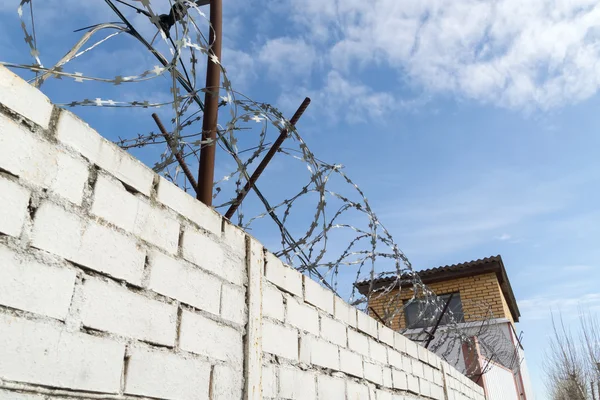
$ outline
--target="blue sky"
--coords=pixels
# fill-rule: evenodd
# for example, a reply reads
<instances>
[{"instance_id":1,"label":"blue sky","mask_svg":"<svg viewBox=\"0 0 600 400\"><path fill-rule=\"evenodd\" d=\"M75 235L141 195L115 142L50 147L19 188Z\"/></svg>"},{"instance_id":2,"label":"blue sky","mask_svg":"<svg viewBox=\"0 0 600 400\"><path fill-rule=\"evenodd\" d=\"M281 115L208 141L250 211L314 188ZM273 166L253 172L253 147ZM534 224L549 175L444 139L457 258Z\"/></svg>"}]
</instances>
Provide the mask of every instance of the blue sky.
<instances>
[{"instance_id":1,"label":"blue sky","mask_svg":"<svg viewBox=\"0 0 600 400\"><path fill-rule=\"evenodd\" d=\"M365 191L376 213L416 268L427 268L502 254L522 315L518 330L524 330L524 343L539 400L545 398L542 379L542 358L547 339L550 309L561 310L567 318L575 318L578 305L600 311L600 209L600 134L600 27L600 6L592 0L489 0L375 0L371 1L303 0L257 1L225 0L223 62L235 87L255 99L276 105L290 115L306 95L314 100L298 127L316 156L331 163L343 163L346 173ZM45 64L51 65L80 37L72 31L90 24L114 20L102 1L49 0L35 4L38 44ZM116 43L98 49L75 65L87 73L106 76L138 73L156 64L137 44L120 38ZM165 99L164 82L116 88L54 80L42 88L56 102L109 95L123 99ZM152 129L151 110L125 110L82 108L73 110L111 140ZM16 11L19 1L0 3L0 52L3 61L30 63ZM276 191L285 172L275 160L272 171L261 183L266 191ZM148 163L157 157L159 149L135 153ZM168 10L168 0L153 0L156 10ZM263 242L275 240L266 233Z\"/></svg>"}]
</instances>

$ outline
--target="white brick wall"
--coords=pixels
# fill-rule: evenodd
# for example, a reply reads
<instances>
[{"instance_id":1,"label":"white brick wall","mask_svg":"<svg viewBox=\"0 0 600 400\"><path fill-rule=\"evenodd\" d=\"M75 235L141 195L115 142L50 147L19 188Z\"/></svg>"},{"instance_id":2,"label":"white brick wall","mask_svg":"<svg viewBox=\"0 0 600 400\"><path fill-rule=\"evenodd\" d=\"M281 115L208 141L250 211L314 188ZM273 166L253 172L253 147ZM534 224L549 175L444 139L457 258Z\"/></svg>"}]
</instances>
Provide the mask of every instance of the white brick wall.
<instances>
[{"instance_id":1,"label":"white brick wall","mask_svg":"<svg viewBox=\"0 0 600 400\"><path fill-rule=\"evenodd\" d=\"M208 399L211 368L209 363L196 359L163 351L135 348L130 350L124 393L164 399L183 400Z\"/></svg>"},{"instance_id":2,"label":"white brick wall","mask_svg":"<svg viewBox=\"0 0 600 400\"><path fill-rule=\"evenodd\" d=\"M352 307L313 280L288 267L249 236L115 146L69 112L60 111L56 127L49 123L52 107L46 97L0 66L0 103L23 116L0 112L0 334L0 399L49 400L66 397L131 398L222 400L251 400L337 399L402 400L421 395L442 400L446 381L450 393L467 400L483 400L481 389L435 356Z\"/></svg>"},{"instance_id":3,"label":"white brick wall","mask_svg":"<svg viewBox=\"0 0 600 400\"><path fill-rule=\"evenodd\" d=\"M52 266L48 266L22 256L7 247L0 245L0 304L14 308L64 320L67 314L70 305L75 283L76 274L74 270Z\"/></svg>"},{"instance_id":4,"label":"white brick wall","mask_svg":"<svg viewBox=\"0 0 600 400\"><path fill-rule=\"evenodd\" d=\"M114 393L119 391L124 352L124 346L111 340L77 333L70 333L50 325L0 314L0 375L2 379L63 388Z\"/></svg>"}]
</instances>

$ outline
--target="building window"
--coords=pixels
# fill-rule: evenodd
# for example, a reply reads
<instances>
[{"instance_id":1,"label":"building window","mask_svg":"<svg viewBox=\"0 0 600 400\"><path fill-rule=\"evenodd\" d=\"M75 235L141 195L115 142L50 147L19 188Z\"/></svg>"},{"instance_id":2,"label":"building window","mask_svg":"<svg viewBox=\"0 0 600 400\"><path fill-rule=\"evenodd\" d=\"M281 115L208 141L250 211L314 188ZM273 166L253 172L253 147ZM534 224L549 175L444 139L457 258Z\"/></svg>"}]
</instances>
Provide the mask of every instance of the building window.
<instances>
[{"instance_id":1,"label":"building window","mask_svg":"<svg viewBox=\"0 0 600 400\"><path fill-rule=\"evenodd\" d=\"M404 311L407 328L423 328L435 325L443 309L451 294L445 294L436 297L434 301L428 303L424 300L416 299L409 304L407 300ZM459 294L454 292L447 311L441 320L440 325L446 325L452 322L464 322L464 316L461 299Z\"/></svg>"}]
</instances>

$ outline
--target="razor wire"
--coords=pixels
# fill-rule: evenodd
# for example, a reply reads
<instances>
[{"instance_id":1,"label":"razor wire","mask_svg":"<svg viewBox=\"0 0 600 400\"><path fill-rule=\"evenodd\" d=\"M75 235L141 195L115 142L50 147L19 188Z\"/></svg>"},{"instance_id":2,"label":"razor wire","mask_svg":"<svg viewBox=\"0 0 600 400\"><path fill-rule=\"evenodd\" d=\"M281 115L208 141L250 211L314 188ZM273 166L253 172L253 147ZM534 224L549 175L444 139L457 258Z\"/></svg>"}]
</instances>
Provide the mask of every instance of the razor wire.
<instances>
[{"instance_id":1,"label":"razor wire","mask_svg":"<svg viewBox=\"0 0 600 400\"><path fill-rule=\"evenodd\" d=\"M265 221L275 223L280 248L273 250L274 254L299 271L310 276L346 299L351 304L369 312L369 304L382 298L387 304L382 322L386 324L398 317L406 306L415 301L423 301L429 311L423 311L418 318L424 318L433 308L438 314L440 305L435 294L422 281L371 207L365 194L345 172L343 165L328 163L317 158L299 132L278 109L269 104L257 101L235 90L224 65L211 52L212 45L204 32L213 28L206 16L195 2L188 0L163 1L161 6L169 5L172 14L179 13L177 23L165 28L164 15L156 14L150 0L131 0L141 3L141 8L122 0L114 0L145 17L157 32L149 43L110 0L104 0L120 18L120 22L101 23L85 28L86 32L52 67L44 67L37 45L32 0L21 0L17 10L34 64L0 63L8 67L29 70L36 74L29 82L40 88L48 79L71 79L76 83L96 82L110 84L115 87L165 78L170 82L170 99L158 102L141 99L127 101L100 97L90 97L59 104L65 107L170 108L172 129L168 139L158 131L118 139L115 143L127 150L156 145L164 147L159 159L153 166L154 171L187 191L193 190L175 156L179 153L187 163L197 164L200 151L204 146L218 146L222 154L228 155L233 166L214 183L215 209L220 210L233 204L257 162L269 149L274 135L285 129L289 132L284 145L279 151L278 161L299 167L299 171L292 179L288 194L282 195L283 187L266 196L258 187L265 183L259 180L253 191L257 198L251 202L249 196L238 209L232 222L250 232ZM132 73L103 77L68 69L70 62L123 35L135 37L160 63ZM204 140L198 122L202 120L203 103L198 96L208 89L198 86L199 61L206 58L220 68L222 79L219 120L216 141ZM454 348L466 343L471 333L460 326L460 321L448 309L448 320L440 340L433 341L432 349L455 366ZM498 339L489 339L484 346L490 357L497 353ZM367 293L359 297L355 283L369 281ZM487 327L490 316L485 314L477 333L492 332ZM391 277L390 284L374 290L373 281ZM94 42L95 36L107 32L106 36ZM346 288L347 295L340 294L340 284ZM24 16L28 4L30 21ZM410 292L409 301L405 302L407 287ZM277 198L273 203L266 197Z\"/></svg>"}]
</instances>

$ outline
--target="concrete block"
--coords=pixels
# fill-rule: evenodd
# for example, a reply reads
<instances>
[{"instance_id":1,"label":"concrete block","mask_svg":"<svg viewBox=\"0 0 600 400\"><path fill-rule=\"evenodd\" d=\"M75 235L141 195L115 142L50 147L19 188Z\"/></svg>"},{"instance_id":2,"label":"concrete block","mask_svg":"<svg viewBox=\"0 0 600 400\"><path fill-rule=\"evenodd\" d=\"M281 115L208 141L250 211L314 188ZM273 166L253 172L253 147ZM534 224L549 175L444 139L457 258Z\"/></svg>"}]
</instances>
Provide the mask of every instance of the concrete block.
<instances>
[{"instance_id":1,"label":"concrete block","mask_svg":"<svg viewBox=\"0 0 600 400\"><path fill-rule=\"evenodd\" d=\"M423 368L423 378L429 381L433 381L433 369L428 365L424 365Z\"/></svg>"},{"instance_id":2,"label":"concrete block","mask_svg":"<svg viewBox=\"0 0 600 400\"><path fill-rule=\"evenodd\" d=\"M336 378L325 375L317 375L317 384L318 400L346 400L346 385L343 379Z\"/></svg>"},{"instance_id":3,"label":"concrete block","mask_svg":"<svg viewBox=\"0 0 600 400\"><path fill-rule=\"evenodd\" d=\"M360 311L357 311L357 324L358 330L363 332L369 335L374 338L378 339L378 325L377 321L368 315Z\"/></svg>"},{"instance_id":4,"label":"concrete block","mask_svg":"<svg viewBox=\"0 0 600 400\"><path fill-rule=\"evenodd\" d=\"M392 369L392 376L393 388L396 389L403 390L407 390L408 386L407 385L407 374L404 372L396 369Z\"/></svg>"},{"instance_id":5,"label":"concrete block","mask_svg":"<svg viewBox=\"0 0 600 400\"><path fill-rule=\"evenodd\" d=\"M445 399L443 387L437 385L431 384L430 387L430 397L436 400L443 400Z\"/></svg>"},{"instance_id":6,"label":"concrete block","mask_svg":"<svg viewBox=\"0 0 600 400\"><path fill-rule=\"evenodd\" d=\"M272 365L267 365L262 367L262 388L263 392L262 397L265 398L274 398L278 397L278 378L276 372L276 368Z\"/></svg>"},{"instance_id":7,"label":"concrete block","mask_svg":"<svg viewBox=\"0 0 600 400\"><path fill-rule=\"evenodd\" d=\"M436 385L443 386L443 375L440 371L436 370L433 370L433 381Z\"/></svg>"},{"instance_id":8,"label":"concrete block","mask_svg":"<svg viewBox=\"0 0 600 400\"><path fill-rule=\"evenodd\" d=\"M419 378L419 387L420 393L422 396L429 397L431 396L431 390L430 383L426 380L422 378Z\"/></svg>"},{"instance_id":9,"label":"concrete block","mask_svg":"<svg viewBox=\"0 0 600 400\"><path fill-rule=\"evenodd\" d=\"M347 330L348 338L348 348L353 351L369 358L369 337L359 332L349 329Z\"/></svg>"},{"instance_id":10,"label":"concrete block","mask_svg":"<svg viewBox=\"0 0 600 400\"><path fill-rule=\"evenodd\" d=\"M335 317L351 327L356 328L357 326L357 309L349 305L343 300L335 295L334 300L334 313Z\"/></svg>"},{"instance_id":11,"label":"concrete block","mask_svg":"<svg viewBox=\"0 0 600 400\"><path fill-rule=\"evenodd\" d=\"M236 256L241 259L246 259L246 238L247 236L245 231L239 227L230 222L230 221L223 218L222 231L221 236L221 242ZM219 217L221 215L217 213Z\"/></svg>"},{"instance_id":12,"label":"concrete block","mask_svg":"<svg viewBox=\"0 0 600 400\"><path fill-rule=\"evenodd\" d=\"M316 399L315 373L293 368L279 368L279 394L280 398L296 400L312 400Z\"/></svg>"},{"instance_id":13,"label":"concrete block","mask_svg":"<svg viewBox=\"0 0 600 400\"><path fill-rule=\"evenodd\" d=\"M359 378L363 378L364 374L363 365L363 360L362 356L358 354L342 348L340 351L340 370L349 375L351 375Z\"/></svg>"},{"instance_id":14,"label":"concrete block","mask_svg":"<svg viewBox=\"0 0 600 400\"><path fill-rule=\"evenodd\" d=\"M387 348L387 352L388 362L391 366L401 369L403 368L403 364L402 355L397 351L391 348Z\"/></svg>"},{"instance_id":15,"label":"concrete block","mask_svg":"<svg viewBox=\"0 0 600 400\"><path fill-rule=\"evenodd\" d=\"M202 355L218 360L225 361L235 368L242 366L243 356L243 345L241 332L235 329L197 314L187 311L183 311L180 332L180 346L183 350Z\"/></svg>"},{"instance_id":16,"label":"concrete block","mask_svg":"<svg viewBox=\"0 0 600 400\"><path fill-rule=\"evenodd\" d=\"M57 127L57 139L61 142L77 151L92 162L104 169L129 186L150 197L154 175L153 171L114 144L101 137L98 133L70 112L63 110L60 115Z\"/></svg>"},{"instance_id":17,"label":"concrete block","mask_svg":"<svg viewBox=\"0 0 600 400\"><path fill-rule=\"evenodd\" d=\"M245 260L234 257L226 253L221 243L206 234L188 226L185 229L182 243L183 257L198 266L217 275L230 282L240 286L246 283L246 271Z\"/></svg>"},{"instance_id":18,"label":"concrete block","mask_svg":"<svg viewBox=\"0 0 600 400\"><path fill-rule=\"evenodd\" d=\"M134 348L130 352L124 391L127 394L174 400L184 400L207 399L209 395L209 387L211 367L209 363L195 359L191 359L164 351Z\"/></svg>"},{"instance_id":19,"label":"concrete block","mask_svg":"<svg viewBox=\"0 0 600 400\"><path fill-rule=\"evenodd\" d=\"M395 332L391 329L384 325L379 323L378 326L378 337L380 341L392 347L394 346L394 336Z\"/></svg>"},{"instance_id":20,"label":"concrete block","mask_svg":"<svg viewBox=\"0 0 600 400\"><path fill-rule=\"evenodd\" d=\"M364 378L372 382L380 385L383 384L383 375L382 366L378 364L372 363L364 360Z\"/></svg>"},{"instance_id":21,"label":"concrete block","mask_svg":"<svg viewBox=\"0 0 600 400\"><path fill-rule=\"evenodd\" d=\"M309 364L336 370L340 370L340 364L338 347L315 337L308 335L302 335L300 339L300 361Z\"/></svg>"},{"instance_id":22,"label":"concrete block","mask_svg":"<svg viewBox=\"0 0 600 400\"><path fill-rule=\"evenodd\" d=\"M263 340L262 325L263 321L262 304L262 297L263 287L265 283L264 278L264 248L258 241L250 236L247 236L247 271L248 275L247 294L248 320L244 330L245 335L244 340L245 345L244 354L244 361L246 366L258 366L255 368L247 368L244 375L244 384L245 400L262 400L263 396L262 391L262 370L259 366L263 366Z\"/></svg>"},{"instance_id":23,"label":"concrete block","mask_svg":"<svg viewBox=\"0 0 600 400\"><path fill-rule=\"evenodd\" d=\"M68 312L75 283L76 275L75 271L64 268L47 266L16 254L13 250L0 245L0 304L14 308L64 320Z\"/></svg>"},{"instance_id":24,"label":"concrete block","mask_svg":"<svg viewBox=\"0 0 600 400\"><path fill-rule=\"evenodd\" d=\"M180 227L179 222L164 210L150 205L147 200L129 193L121 183L101 175L97 179L94 192L94 201L91 209L92 213L141 238L155 245L172 254L177 254Z\"/></svg>"},{"instance_id":25,"label":"concrete block","mask_svg":"<svg viewBox=\"0 0 600 400\"><path fill-rule=\"evenodd\" d=\"M394 400L393 395L392 393L381 390L376 390L376 400Z\"/></svg>"},{"instance_id":26,"label":"concrete block","mask_svg":"<svg viewBox=\"0 0 600 400\"><path fill-rule=\"evenodd\" d=\"M381 364L388 364L387 355L387 348L383 345L373 339L369 339L369 354L370 358L376 361Z\"/></svg>"},{"instance_id":27,"label":"concrete block","mask_svg":"<svg viewBox=\"0 0 600 400\"><path fill-rule=\"evenodd\" d=\"M419 378L413 375L409 374L407 374L407 390L412 393L416 394L420 394L419 387Z\"/></svg>"},{"instance_id":28,"label":"concrete block","mask_svg":"<svg viewBox=\"0 0 600 400\"><path fill-rule=\"evenodd\" d=\"M266 278L281 289L297 296L302 300L303 294L302 279L302 274L291 268L283 264L284 263L272 254L273 253L268 252L266 254Z\"/></svg>"},{"instance_id":29,"label":"concrete block","mask_svg":"<svg viewBox=\"0 0 600 400\"><path fill-rule=\"evenodd\" d=\"M422 362L424 363L428 363L429 357L429 351L422 346L418 346L418 359Z\"/></svg>"},{"instance_id":30,"label":"concrete block","mask_svg":"<svg viewBox=\"0 0 600 400\"><path fill-rule=\"evenodd\" d=\"M412 369L412 363L414 359L411 358L403 355L402 360L403 367L401 368L405 371L411 371Z\"/></svg>"},{"instance_id":31,"label":"concrete block","mask_svg":"<svg viewBox=\"0 0 600 400\"><path fill-rule=\"evenodd\" d=\"M347 400L370 400L370 391L368 386L364 384L351 381L347 381Z\"/></svg>"},{"instance_id":32,"label":"concrete block","mask_svg":"<svg viewBox=\"0 0 600 400\"><path fill-rule=\"evenodd\" d=\"M177 309L175 305L167 304L130 291L126 288L113 283L94 278L87 278L83 285L83 303L81 307L81 318L84 326L95 329L166 346L174 346L176 333Z\"/></svg>"},{"instance_id":33,"label":"concrete block","mask_svg":"<svg viewBox=\"0 0 600 400\"><path fill-rule=\"evenodd\" d=\"M236 286L223 283L221 301L221 317L226 320L233 322L239 325L245 325L247 312L246 307L246 294L243 287Z\"/></svg>"},{"instance_id":34,"label":"concrete block","mask_svg":"<svg viewBox=\"0 0 600 400\"><path fill-rule=\"evenodd\" d=\"M285 314L285 308L283 300L283 296L280 291L276 288L268 284L264 284L263 288L262 299L263 315L276 319L283 322Z\"/></svg>"},{"instance_id":35,"label":"concrete block","mask_svg":"<svg viewBox=\"0 0 600 400\"><path fill-rule=\"evenodd\" d=\"M289 360L298 361L298 331L283 325L278 325L266 320L263 320L263 351Z\"/></svg>"},{"instance_id":36,"label":"concrete block","mask_svg":"<svg viewBox=\"0 0 600 400\"><path fill-rule=\"evenodd\" d=\"M405 343L406 353L410 356L416 359L418 359L418 348L419 346L414 342L410 340L406 340Z\"/></svg>"},{"instance_id":37,"label":"concrete block","mask_svg":"<svg viewBox=\"0 0 600 400\"><path fill-rule=\"evenodd\" d=\"M83 189L88 177L88 165L81 159L75 158L47 141L33 134L25 128L4 116L0 114L0 168L18 176L21 180L46 189L76 204L80 204L83 196Z\"/></svg>"},{"instance_id":38,"label":"concrete block","mask_svg":"<svg viewBox=\"0 0 600 400\"><path fill-rule=\"evenodd\" d=\"M286 300L286 305L287 309L286 316L286 322L291 325L296 327L301 330L309 332L315 335L319 335L319 316L317 310L312 307L298 301L289 295Z\"/></svg>"},{"instance_id":39,"label":"concrete block","mask_svg":"<svg viewBox=\"0 0 600 400\"><path fill-rule=\"evenodd\" d=\"M34 222L32 238L32 246L49 252L65 258L70 261L129 282L138 285L140 284L144 266L145 256L145 251L139 248L136 241L109 228L92 221L86 221L56 205L45 201L37 211Z\"/></svg>"},{"instance_id":40,"label":"concrete block","mask_svg":"<svg viewBox=\"0 0 600 400\"><path fill-rule=\"evenodd\" d=\"M304 299L307 303L311 304L320 309L332 315L334 314L334 294L330 290L323 287L318 283L314 281L308 276L304 275L303 277L304 283Z\"/></svg>"},{"instance_id":41,"label":"concrete block","mask_svg":"<svg viewBox=\"0 0 600 400\"><path fill-rule=\"evenodd\" d=\"M391 368L385 365L382 369L382 378L383 382L382 384L384 387L391 388L393 387L392 375Z\"/></svg>"},{"instance_id":42,"label":"concrete block","mask_svg":"<svg viewBox=\"0 0 600 400\"><path fill-rule=\"evenodd\" d=\"M215 365L213 371L212 392L212 396L211 400L221 400L242 399L242 395L244 375L242 368L235 369L225 365Z\"/></svg>"},{"instance_id":43,"label":"concrete block","mask_svg":"<svg viewBox=\"0 0 600 400\"><path fill-rule=\"evenodd\" d=\"M321 334L320 335L322 338L339 346L347 347L347 330L346 325L331 318L324 316L321 317L320 330Z\"/></svg>"},{"instance_id":44,"label":"concrete block","mask_svg":"<svg viewBox=\"0 0 600 400\"><path fill-rule=\"evenodd\" d=\"M5 66L0 66L0 103L18 114L23 116L45 129L48 128L53 106L49 100L43 93L9 70Z\"/></svg>"},{"instance_id":45,"label":"concrete block","mask_svg":"<svg viewBox=\"0 0 600 400\"><path fill-rule=\"evenodd\" d=\"M424 376L423 367L423 363L418 360L412 360L411 363L411 370L412 374L416 376L421 378Z\"/></svg>"},{"instance_id":46,"label":"concrete block","mask_svg":"<svg viewBox=\"0 0 600 400\"><path fill-rule=\"evenodd\" d=\"M108 339L77 333L71 333L43 323L0 314L0 376L6 380L71 389L93 391L105 393L119 393L121 376L125 346Z\"/></svg>"},{"instance_id":47,"label":"concrete block","mask_svg":"<svg viewBox=\"0 0 600 400\"><path fill-rule=\"evenodd\" d=\"M221 236L221 215L197 200L191 193L187 193L172 183L161 177L158 187L157 194L157 200L168 207L187 218L202 228L218 236Z\"/></svg>"},{"instance_id":48,"label":"concrete block","mask_svg":"<svg viewBox=\"0 0 600 400\"><path fill-rule=\"evenodd\" d=\"M402 353L406 353L406 342L410 340L408 339L399 333L395 332L394 333L394 347L397 351Z\"/></svg>"},{"instance_id":49,"label":"concrete block","mask_svg":"<svg viewBox=\"0 0 600 400\"><path fill-rule=\"evenodd\" d=\"M18 392L8 390L4 390L0 389L0 400L46 400L45 396L41 394Z\"/></svg>"},{"instance_id":50,"label":"concrete block","mask_svg":"<svg viewBox=\"0 0 600 400\"><path fill-rule=\"evenodd\" d=\"M15 237L19 237L26 219L28 210L27 209L30 197L30 192L15 182L0 176L0 233Z\"/></svg>"},{"instance_id":51,"label":"concrete block","mask_svg":"<svg viewBox=\"0 0 600 400\"><path fill-rule=\"evenodd\" d=\"M215 315L219 315L220 309L221 287L221 281L217 278L205 272L199 268L182 260L177 260L152 249L149 253L150 276L149 283L149 289L161 294Z\"/></svg>"}]
</instances>

